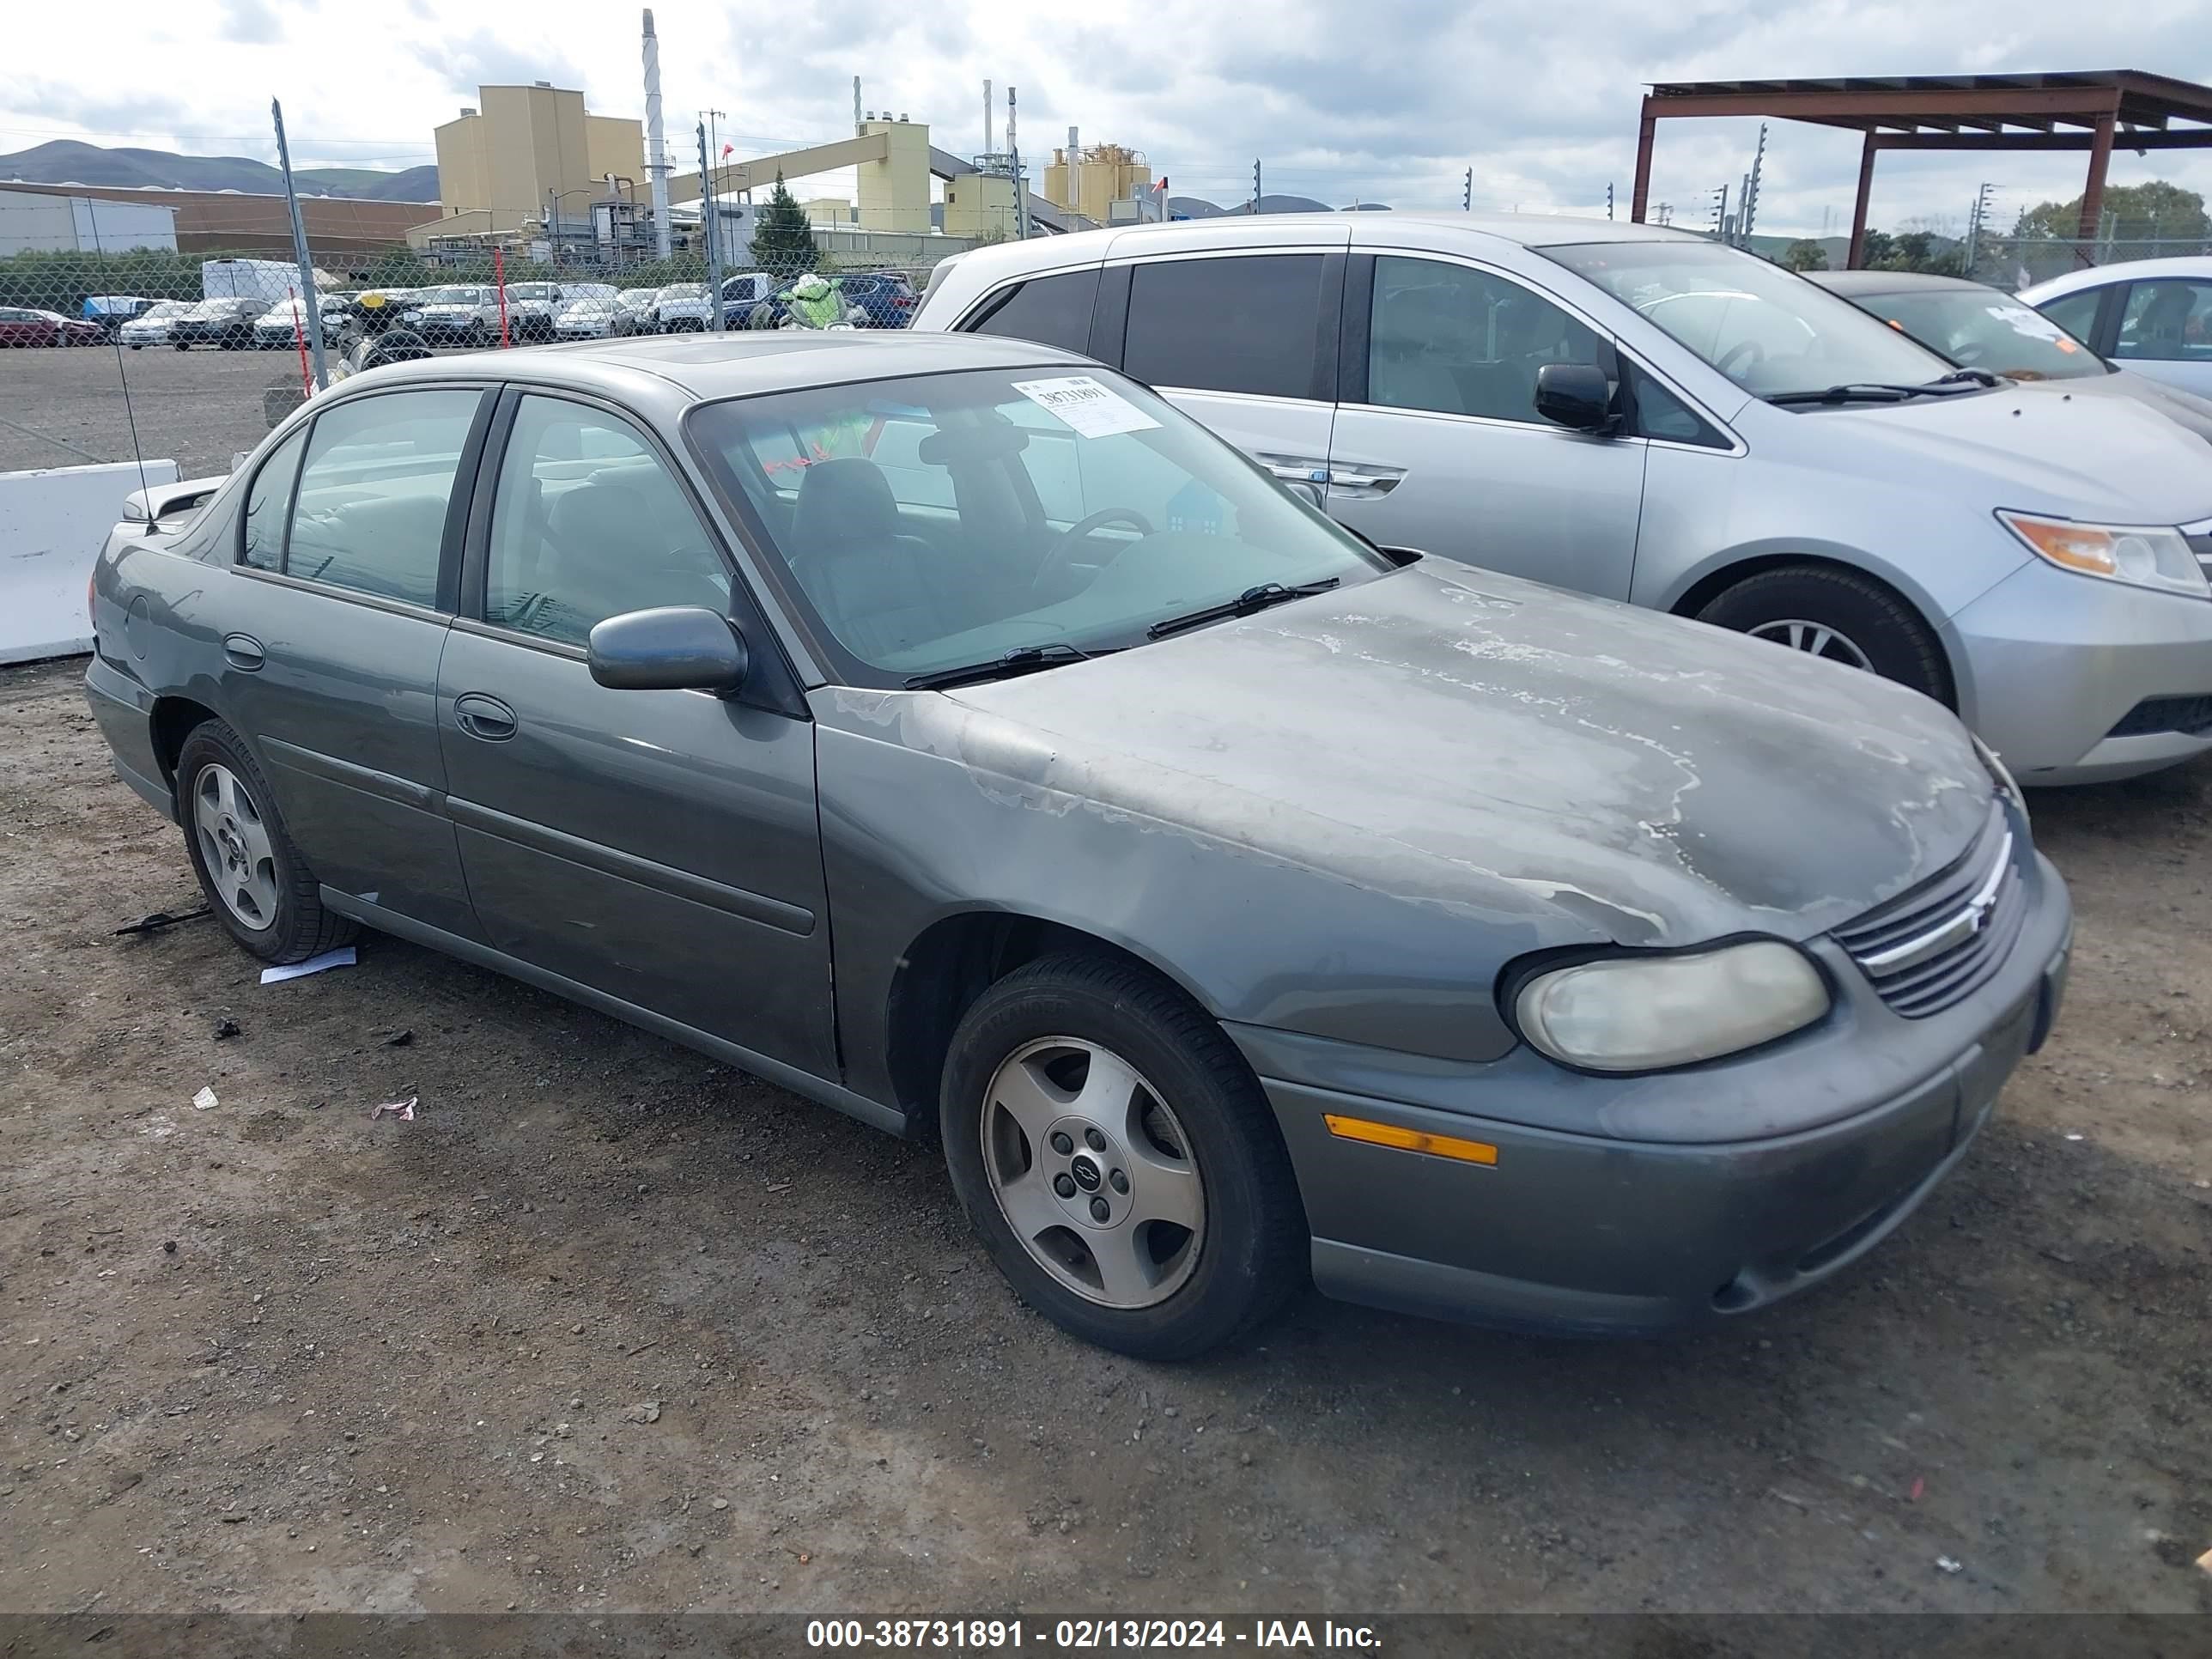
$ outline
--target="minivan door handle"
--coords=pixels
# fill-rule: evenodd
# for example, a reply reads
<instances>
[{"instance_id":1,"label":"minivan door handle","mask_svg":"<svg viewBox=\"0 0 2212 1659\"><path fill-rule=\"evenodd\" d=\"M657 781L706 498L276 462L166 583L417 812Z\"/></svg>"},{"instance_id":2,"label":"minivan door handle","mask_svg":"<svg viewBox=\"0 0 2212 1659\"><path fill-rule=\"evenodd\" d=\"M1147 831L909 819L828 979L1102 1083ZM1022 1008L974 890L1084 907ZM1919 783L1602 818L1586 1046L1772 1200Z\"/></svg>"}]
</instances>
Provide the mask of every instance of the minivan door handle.
<instances>
[{"instance_id":1,"label":"minivan door handle","mask_svg":"<svg viewBox=\"0 0 2212 1659\"><path fill-rule=\"evenodd\" d=\"M518 722L512 708L485 694L470 692L458 696L454 700L455 721L461 730L472 737L487 741L503 741L514 738L518 729Z\"/></svg>"},{"instance_id":2,"label":"minivan door handle","mask_svg":"<svg viewBox=\"0 0 2212 1659\"><path fill-rule=\"evenodd\" d=\"M223 637L222 647L225 659L233 666L245 672L257 672L264 666L266 659L264 649L260 643L251 636L241 633L232 633Z\"/></svg>"},{"instance_id":3,"label":"minivan door handle","mask_svg":"<svg viewBox=\"0 0 2212 1659\"><path fill-rule=\"evenodd\" d=\"M1274 477L1285 482L1326 485L1329 481L1329 469L1327 459L1256 452L1255 458Z\"/></svg>"},{"instance_id":4,"label":"minivan door handle","mask_svg":"<svg viewBox=\"0 0 2212 1659\"><path fill-rule=\"evenodd\" d=\"M1385 495L1406 477L1406 469L1373 465L1355 465L1329 469L1327 479L1331 493L1340 492L1355 498L1371 499Z\"/></svg>"}]
</instances>

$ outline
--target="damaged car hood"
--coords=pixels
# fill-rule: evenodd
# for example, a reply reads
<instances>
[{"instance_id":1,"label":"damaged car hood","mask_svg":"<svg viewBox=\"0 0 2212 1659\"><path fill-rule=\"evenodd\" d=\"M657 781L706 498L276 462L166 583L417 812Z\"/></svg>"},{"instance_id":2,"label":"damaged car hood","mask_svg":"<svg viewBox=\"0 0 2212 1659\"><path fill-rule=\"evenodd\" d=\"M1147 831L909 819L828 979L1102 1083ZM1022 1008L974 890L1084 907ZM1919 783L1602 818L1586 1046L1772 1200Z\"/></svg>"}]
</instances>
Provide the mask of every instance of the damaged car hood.
<instances>
[{"instance_id":1,"label":"damaged car hood","mask_svg":"<svg viewBox=\"0 0 2212 1659\"><path fill-rule=\"evenodd\" d=\"M1930 875L1958 855L1985 820L1993 785L1961 726L1936 702L1874 677L1703 626L1480 571L1429 563L1170 640L1024 677L899 699L902 741L959 761L997 799L1042 811L1114 814L1140 833L1187 834L1405 900L1453 906L1490 920L1525 922L1553 940L1607 939L1631 945L1684 945L1749 930L1805 939L1844 922Z\"/></svg>"}]
</instances>

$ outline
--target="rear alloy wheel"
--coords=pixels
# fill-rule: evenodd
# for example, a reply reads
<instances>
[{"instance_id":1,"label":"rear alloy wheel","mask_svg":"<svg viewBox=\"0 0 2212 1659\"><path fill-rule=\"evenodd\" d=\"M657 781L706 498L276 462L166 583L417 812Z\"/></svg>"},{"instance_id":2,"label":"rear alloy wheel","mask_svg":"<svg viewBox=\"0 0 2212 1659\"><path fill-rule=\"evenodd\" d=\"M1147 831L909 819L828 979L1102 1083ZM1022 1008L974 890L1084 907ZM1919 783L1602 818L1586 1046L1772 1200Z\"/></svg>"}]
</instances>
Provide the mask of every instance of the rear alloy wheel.
<instances>
[{"instance_id":1,"label":"rear alloy wheel","mask_svg":"<svg viewBox=\"0 0 2212 1659\"><path fill-rule=\"evenodd\" d=\"M1295 1179L1264 1094L1222 1029L1180 990L1133 963L1073 954L1033 962L990 987L961 1020L945 1067L939 1123L952 1182L991 1255L1024 1300L1067 1331L1103 1346L1152 1360L1185 1358L1232 1340L1276 1309L1302 1282L1309 1245Z\"/></svg>"},{"instance_id":2,"label":"rear alloy wheel","mask_svg":"<svg viewBox=\"0 0 2212 1659\"><path fill-rule=\"evenodd\" d=\"M355 938L356 924L326 910L319 901L319 885L289 835L264 775L236 732L222 721L210 720L191 729L179 751L175 776L187 848L198 878L214 914L237 942L265 962L295 963Z\"/></svg>"},{"instance_id":3,"label":"rear alloy wheel","mask_svg":"<svg viewBox=\"0 0 2212 1659\"><path fill-rule=\"evenodd\" d=\"M1920 617L1893 590L1854 572L1826 565L1790 565L1760 572L1724 590L1697 612L1698 619L1899 683L1948 705L1953 701L1949 673L1939 645Z\"/></svg>"}]
</instances>

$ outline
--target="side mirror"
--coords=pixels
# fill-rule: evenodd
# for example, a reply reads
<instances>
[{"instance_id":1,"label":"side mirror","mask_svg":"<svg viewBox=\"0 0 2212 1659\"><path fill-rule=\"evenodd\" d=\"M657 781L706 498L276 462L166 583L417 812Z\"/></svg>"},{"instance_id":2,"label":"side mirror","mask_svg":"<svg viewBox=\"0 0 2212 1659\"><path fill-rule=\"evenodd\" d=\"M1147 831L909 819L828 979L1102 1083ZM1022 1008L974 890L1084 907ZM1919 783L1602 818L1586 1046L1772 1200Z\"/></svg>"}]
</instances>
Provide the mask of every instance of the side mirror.
<instances>
[{"instance_id":1,"label":"side mirror","mask_svg":"<svg viewBox=\"0 0 2212 1659\"><path fill-rule=\"evenodd\" d=\"M1570 429L1595 434L1609 433L1614 424L1611 386L1603 371L1591 364L1554 362L1539 368L1533 402L1537 415Z\"/></svg>"},{"instance_id":2,"label":"side mirror","mask_svg":"<svg viewBox=\"0 0 2212 1659\"><path fill-rule=\"evenodd\" d=\"M588 667L594 682L616 690L689 690L729 696L741 689L749 671L749 650L735 626L722 616L705 607L683 606L645 610L608 617L592 628L588 643Z\"/></svg>"}]
</instances>

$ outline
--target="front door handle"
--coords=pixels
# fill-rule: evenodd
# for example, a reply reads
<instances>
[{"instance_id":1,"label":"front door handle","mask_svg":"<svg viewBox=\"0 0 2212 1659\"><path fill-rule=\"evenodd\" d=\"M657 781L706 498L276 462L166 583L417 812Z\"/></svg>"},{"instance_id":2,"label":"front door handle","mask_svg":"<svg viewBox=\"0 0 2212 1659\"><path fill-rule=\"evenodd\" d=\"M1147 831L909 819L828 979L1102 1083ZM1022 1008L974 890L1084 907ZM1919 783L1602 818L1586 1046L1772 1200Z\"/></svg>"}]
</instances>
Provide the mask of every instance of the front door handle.
<instances>
[{"instance_id":1,"label":"front door handle","mask_svg":"<svg viewBox=\"0 0 2212 1659\"><path fill-rule=\"evenodd\" d=\"M249 635L240 633L234 633L225 635L222 645L225 659L233 666L245 672L257 672L264 666L266 659L264 649L259 642Z\"/></svg>"},{"instance_id":2,"label":"front door handle","mask_svg":"<svg viewBox=\"0 0 2212 1659\"><path fill-rule=\"evenodd\" d=\"M519 727L513 708L486 694L471 692L455 697L454 710L456 724L467 734L485 741L503 741L514 738Z\"/></svg>"},{"instance_id":3,"label":"front door handle","mask_svg":"<svg viewBox=\"0 0 2212 1659\"><path fill-rule=\"evenodd\" d=\"M1285 453L1255 453L1255 458L1274 477L1285 482L1326 485L1329 481L1328 464L1325 458L1314 458Z\"/></svg>"},{"instance_id":4,"label":"front door handle","mask_svg":"<svg viewBox=\"0 0 2212 1659\"><path fill-rule=\"evenodd\" d=\"M1331 468L1328 474L1328 483L1332 493L1340 491L1357 498L1375 498L1388 494L1406 475L1406 469L1375 465L1353 464L1346 466Z\"/></svg>"}]
</instances>

